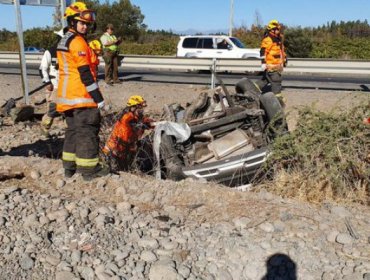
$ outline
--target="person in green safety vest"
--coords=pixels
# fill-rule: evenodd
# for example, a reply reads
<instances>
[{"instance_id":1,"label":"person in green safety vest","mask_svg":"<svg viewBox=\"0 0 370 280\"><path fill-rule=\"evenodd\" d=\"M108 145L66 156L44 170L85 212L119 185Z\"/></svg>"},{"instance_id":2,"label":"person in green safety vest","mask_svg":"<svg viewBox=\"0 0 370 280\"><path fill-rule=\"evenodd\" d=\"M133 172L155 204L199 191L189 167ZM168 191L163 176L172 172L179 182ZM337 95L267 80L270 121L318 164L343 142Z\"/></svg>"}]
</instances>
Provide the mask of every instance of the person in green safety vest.
<instances>
[{"instance_id":1,"label":"person in green safety vest","mask_svg":"<svg viewBox=\"0 0 370 280\"><path fill-rule=\"evenodd\" d=\"M100 40L103 46L103 57L105 64L105 82L110 85L112 85L115 83L121 83L118 77L118 46L121 42L121 39L116 37L113 33L114 29L113 24L107 24L106 31L100 38Z\"/></svg>"}]
</instances>

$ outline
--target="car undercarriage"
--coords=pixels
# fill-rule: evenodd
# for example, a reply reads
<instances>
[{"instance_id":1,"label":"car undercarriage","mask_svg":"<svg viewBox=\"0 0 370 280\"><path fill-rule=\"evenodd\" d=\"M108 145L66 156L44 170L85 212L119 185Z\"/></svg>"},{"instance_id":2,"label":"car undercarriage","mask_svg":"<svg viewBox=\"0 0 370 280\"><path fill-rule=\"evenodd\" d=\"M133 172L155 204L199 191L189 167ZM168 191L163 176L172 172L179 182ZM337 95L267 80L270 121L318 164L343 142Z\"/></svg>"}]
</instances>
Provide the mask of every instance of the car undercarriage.
<instances>
[{"instance_id":1,"label":"car undercarriage","mask_svg":"<svg viewBox=\"0 0 370 280\"><path fill-rule=\"evenodd\" d=\"M252 182L257 172L264 163L270 152L268 147L275 137L287 131L283 108L280 102L272 92L262 93L254 83L245 77L235 85L235 93L229 93L227 89L223 84L214 90L202 92L195 100L184 108L179 104L168 104L164 106L164 118L167 126L172 126L171 130L165 129L160 131L159 150L158 166L161 171L161 178L180 180L188 177L196 179L219 182L231 186L237 186ZM180 140L173 131L173 124L181 124L186 127L188 135Z\"/></svg>"}]
</instances>

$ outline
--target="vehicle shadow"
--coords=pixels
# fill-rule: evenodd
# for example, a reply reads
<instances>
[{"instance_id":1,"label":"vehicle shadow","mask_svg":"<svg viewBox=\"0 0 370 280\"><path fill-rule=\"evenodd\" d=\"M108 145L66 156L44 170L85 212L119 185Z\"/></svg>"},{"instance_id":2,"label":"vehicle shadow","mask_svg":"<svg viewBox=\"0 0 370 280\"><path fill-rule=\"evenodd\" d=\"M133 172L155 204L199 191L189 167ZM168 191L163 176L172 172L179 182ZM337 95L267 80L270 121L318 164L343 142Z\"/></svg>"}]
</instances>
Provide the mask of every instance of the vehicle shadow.
<instances>
[{"instance_id":1,"label":"vehicle shadow","mask_svg":"<svg viewBox=\"0 0 370 280\"><path fill-rule=\"evenodd\" d=\"M293 280L297 280L297 276L296 272L297 270L295 262L287 255L279 253L278 253L269 257L267 261L266 262L266 266L267 270L266 275L260 280L272 280L276 279Z\"/></svg>"},{"instance_id":2,"label":"vehicle shadow","mask_svg":"<svg viewBox=\"0 0 370 280\"><path fill-rule=\"evenodd\" d=\"M11 148L9 152L0 151L0 156L6 156L4 155L12 156L16 156L27 157L36 155L39 157L44 157L53 159L57 159L61 158L61 154L63 149L64 138L52 137L54 138L49 138L45 140L39 140L31 144L26 144Z\"/></svg>"}]
</instances>

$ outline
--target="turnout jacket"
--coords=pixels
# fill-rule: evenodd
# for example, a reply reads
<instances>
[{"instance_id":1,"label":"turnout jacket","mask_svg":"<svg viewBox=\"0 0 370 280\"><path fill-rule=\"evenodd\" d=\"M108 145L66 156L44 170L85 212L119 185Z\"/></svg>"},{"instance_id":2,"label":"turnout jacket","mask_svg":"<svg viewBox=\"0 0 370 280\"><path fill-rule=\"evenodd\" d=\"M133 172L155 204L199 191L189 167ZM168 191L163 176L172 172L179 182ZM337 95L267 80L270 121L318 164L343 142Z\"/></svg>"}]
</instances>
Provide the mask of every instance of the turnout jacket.
<instances>
[{"instance_id":1,"label":"turnout jacket","mask_svg":"<svg viewBox=\"0 0 370 280\"><path fill-rule=\"evenodd\" d=\"M277 70L281 70L283 69L286 57L283 44L280 36L278 37L269 34L262 40L261 44L260 55L262 59L262 64L266 64L266 69L272 71Z\"/></svg>"},{"instance_id":2,"label":"turnout jacket","mask_svg":"<svg viewBox=\"0 0 370 280\"><path fill-rule=\"evenodd\" d=\"M142 137L145 129L152 128L150 124L152 121L151 119L146 117L140 118L130 111L126 111L119 119L115 124L113 128L112 132L109 137L104 148L104 151L106 154L110 152L114 155L125 156L121 153L130 152L135 152L137 147L136 145L138 140Z\"/></svg>"},{"instance_id":3,"label":"turnout jacket","mask_svg":"<svg viewBox=\"0 0 370 280\"><path fill-rule=\"evenodd\" d=\"M59 68L59 80L57 96L57 112L63 112L71 109L80 108L93 108L98 106L96 105L104 100L99 89L96 79L96 66L97 60L96 56L89 46L84 37L75 32L74 30L70 29L65 35L59 43L57 49L57 57Z\"/></svg>"}]
</instances>

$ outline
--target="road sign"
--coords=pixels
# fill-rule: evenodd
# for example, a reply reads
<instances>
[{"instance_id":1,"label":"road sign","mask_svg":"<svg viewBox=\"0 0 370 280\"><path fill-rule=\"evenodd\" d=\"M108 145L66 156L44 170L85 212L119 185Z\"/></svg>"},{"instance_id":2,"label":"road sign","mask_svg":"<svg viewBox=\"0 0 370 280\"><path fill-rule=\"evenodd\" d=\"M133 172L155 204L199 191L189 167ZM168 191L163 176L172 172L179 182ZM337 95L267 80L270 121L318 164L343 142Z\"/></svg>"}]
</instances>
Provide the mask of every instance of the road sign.
<instances>
[{"instance_id":1,"label":"road sign","mask_svg":"<svg viewBox=\"0 0 370 280\"><path fill-rule=\"evenodd\" d=\"M51 7L59 6L60 2L60 0L20 0L20 5L24 5L39 6L53 6ZM0 0L0 4L14 4L14 0ZM66 6L68 6L73 2L70 0L65 0Z\"/></svg>"}]
</instances>

